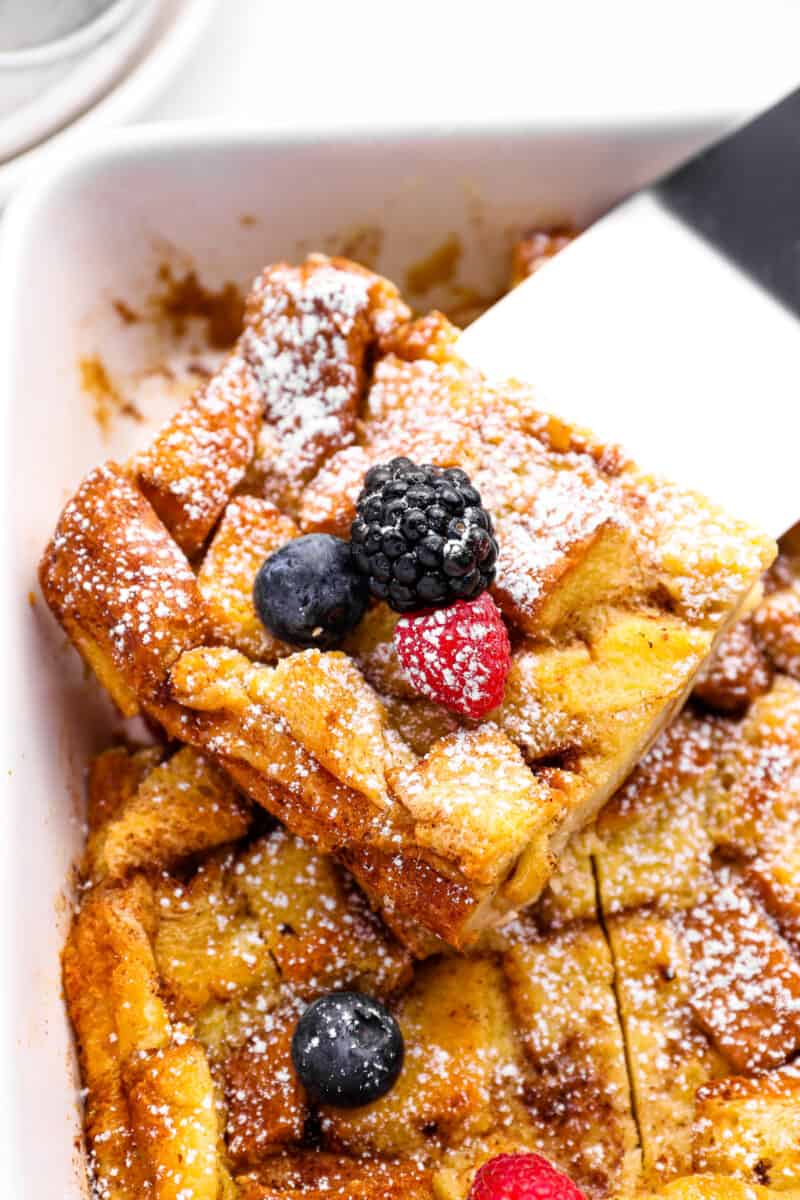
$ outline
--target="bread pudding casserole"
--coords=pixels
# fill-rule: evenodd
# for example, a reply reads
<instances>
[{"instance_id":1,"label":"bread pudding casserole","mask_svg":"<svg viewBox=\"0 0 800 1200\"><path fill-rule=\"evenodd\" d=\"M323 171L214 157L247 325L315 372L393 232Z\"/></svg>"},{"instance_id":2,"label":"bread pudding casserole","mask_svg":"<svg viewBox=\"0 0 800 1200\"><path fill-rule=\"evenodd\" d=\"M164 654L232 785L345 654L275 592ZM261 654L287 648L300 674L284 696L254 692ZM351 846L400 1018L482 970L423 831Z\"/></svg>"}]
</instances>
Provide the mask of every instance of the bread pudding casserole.
<instances>
[{"instance_id":1,"label":"bread pudding casserole","mask_svg":"<svg viewBox=\"0 0 800 1200\"><path fill-rule=\"evenodd\" d=\"M254 1200L525 1197L566 1188L593 1198L647 1194L741 1199L800 1186L800 1076L792 1060L800 1048L800 911L792 867L800 783L800 590L792 555L705 499L644 472L619 449L540 411L529 387L487 380L457 357L457 329L439 312L415 318L391 282L346 260L313 255L299 266L271 265L254 283L239 339L221 367L138 455L94 469L65 507L41 563L41 588L56 618L124 716L146 718L153 744L113 746L91 762L80 902L64 953L64 985L83 1075L90 1178L100 1200ZM531 271L569 239L536 234L515 252L515 276ZM545 1175L511 1186L532 1162Z\"/></svg>"}]
</instances>

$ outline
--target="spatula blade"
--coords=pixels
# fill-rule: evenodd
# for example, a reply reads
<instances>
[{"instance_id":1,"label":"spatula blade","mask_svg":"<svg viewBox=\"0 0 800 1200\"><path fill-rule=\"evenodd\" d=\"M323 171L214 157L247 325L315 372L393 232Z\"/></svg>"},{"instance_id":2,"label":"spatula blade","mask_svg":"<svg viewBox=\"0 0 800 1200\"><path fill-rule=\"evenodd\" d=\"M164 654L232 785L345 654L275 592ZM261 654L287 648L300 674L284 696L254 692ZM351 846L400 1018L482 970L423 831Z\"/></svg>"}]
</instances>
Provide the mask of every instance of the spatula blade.
<instances>
[{"instance_id":1,"label":"spatula blade","mask_svg":"<svg viewBox=\"0 0 800 1200\"><path fill-rule=\"evenodd\" d=\"M469 362L495 378L514 377L533 383L540 395L542 409L594 430L603 438L621 443L643 467L698 489L737 514L777 536L800 519L800 320L667 209L655 193L643 192L614 210L469 327L459 340L459 350Z\"/></svg>"}]
</instances>

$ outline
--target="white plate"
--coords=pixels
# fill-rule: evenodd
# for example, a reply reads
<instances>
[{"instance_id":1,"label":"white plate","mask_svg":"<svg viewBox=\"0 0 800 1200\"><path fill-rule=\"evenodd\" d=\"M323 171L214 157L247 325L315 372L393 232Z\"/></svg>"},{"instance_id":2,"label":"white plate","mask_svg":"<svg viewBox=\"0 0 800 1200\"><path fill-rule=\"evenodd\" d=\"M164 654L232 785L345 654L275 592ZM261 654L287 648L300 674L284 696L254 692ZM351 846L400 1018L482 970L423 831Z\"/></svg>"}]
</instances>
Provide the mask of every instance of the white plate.
<instances>
[{"instance_id":1,"label":"white plate","mask_svg":"<svg viewBox=\"0 0 800 1200\"><path fill-rule=\"evenodd\" d=\"M4 114L0 122L0 159L7 159L32 146L65 125L99 98L123 72L154 28L161 0L119 0L96 20L74 34L53 44L18 53L0 54L0 106ZM117 22L101 37L102 28L112 18ZM28 89L20 103L23 87ZM90 35L97 41L88 43Z\"/></svg>"},{"instance_id":2,"label":"white plate","mask_svg":"<svg viewBox=\"0 0 800 1200\"><path fill-rule=\"evenodd\" d=\"M42 96L30 118L33 137L25 130L17 140L19 146L32 146L0 166L0 204L31 174L59 156L69 159L94 136L128 121L140 112L153 100L191 54L219 0L138 0L141 10L106 44L100 46L78 69L82 76L73 82L69 75L57 85L55 97ZM0 122L0 159L13 143L15 131L7 129ZM47 140L31 145L34 138L51 134ZM122 71L122 76L111 90L106 89ZM61 115L53 122L54 111L62 105ZM102 97L94 106L87 108L98 96Z\"/></svg>"},{"instance_id":3,"label":"white plate","mask_svg":"<svg viewBox=\"0 0 800 1200\"><path fill-rule=\"evenodd\" d=\"M59 957L69 912L63 898L70 866L81 846L83 773L88 751L108 741L109 712L39 599L34 603L37 561L69 493L88 467L109 456L121 457L149 437L148 426L118 421L105 441L79 384L78 358L99 352L112 374L147 368L164 349L144 325L126 325L112 307L114 297L141 308L163 256L195 267L204 281L247 283L264 262L317 247L335 249L357 234L377 252L376 266L402 281L406 269L455 232L463 244L460 281L488 295L506 279L508 246L514 230L536 221L587 221L626 192L681 158L715 131L705 127L572 130L525 129L444 136L399 133L275 140L258 133L227 134L178 126L127 130L41 179L10 205L0 244L0 565L0 650L7 710L0 722L0 774L7 792L0 801L0 1194L20 1200L78 1200L83 1167L73 1145L79 1130L70 1040L61 999Z\"/></svg>"}]
</instances>

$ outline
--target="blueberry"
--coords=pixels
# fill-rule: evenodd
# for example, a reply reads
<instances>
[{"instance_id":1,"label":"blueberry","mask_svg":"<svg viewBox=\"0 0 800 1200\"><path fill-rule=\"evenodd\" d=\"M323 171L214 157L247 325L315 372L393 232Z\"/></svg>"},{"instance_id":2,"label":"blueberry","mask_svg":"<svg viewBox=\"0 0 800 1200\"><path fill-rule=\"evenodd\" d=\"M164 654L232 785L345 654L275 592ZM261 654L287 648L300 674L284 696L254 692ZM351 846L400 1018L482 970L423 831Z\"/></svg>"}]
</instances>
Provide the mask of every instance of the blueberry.
<instances>
[{"instance_id":1,"label":"blueberry","mask_svg":"<svg viewBox=\"0 0 800 1200\"><path fill-rule=\"evenodd\" d=\"M357 992L341 992L326 995L313 1002L300 1017L292 1040L291 1053L296 1072L313 1102L349 1108L365 1105L386 1094L396 1082L403 1064L404 1044L400 1029L392 1015L376 1000Z\"/></svg>"},{"instance_id":2,"label":"blueberry","mask_svg":"<svg viewBox=\"0 0 800 1200\"><path fill-rule=\"evenodd\" d=\"M267 630L278 638L298 647L328 649L335 647L360 621L366 608L368 596L366 581L353 562L349 543L328 534L308 534L286 543L265 560L256 575L253 596L257 613Z\"/></svg>"}]
</instances>

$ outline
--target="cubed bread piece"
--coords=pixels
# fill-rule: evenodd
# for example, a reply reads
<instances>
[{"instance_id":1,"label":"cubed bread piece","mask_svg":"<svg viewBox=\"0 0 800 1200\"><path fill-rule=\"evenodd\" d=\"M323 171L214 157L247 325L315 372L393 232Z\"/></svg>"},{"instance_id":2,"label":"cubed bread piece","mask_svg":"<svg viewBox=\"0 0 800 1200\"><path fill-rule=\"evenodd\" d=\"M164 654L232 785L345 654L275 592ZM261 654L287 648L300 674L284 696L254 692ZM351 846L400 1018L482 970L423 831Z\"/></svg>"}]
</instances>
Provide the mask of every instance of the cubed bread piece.
<instances>
[{"instance_id":1,"label":"cubed bread piece","mask_svg":"<svg viewBox=\"0 0 800 1200\"><path fill-rule=\"evenodd\" d=\"M114 1200L137 1200L148 1193L170 1200L189 1194L201 1200L216 1200L218 1195L217 1126L210 1073L203 1049L171 1024L160 994L159 977L151 945L158 917L152 889L140 876L122 888L103 887L90 892L73 924L64 953L64 985L69 1013L75 1028L86 1094L86 1131L96 1188Z\"/></svg>"},{"instance_id":2,"label":"cubed bread piece","mask_svg":"<svg viewBox=\"0 0 800 1200\"><path fill-rule=\"evenodd\" d=\"M265 491L284 511L297 512L305 484L314 476L324 460L353 441L356 417L366 380L366 364L372 345L410 315L394 286L379 276L344 259L312 255L298 268L281 262L267 268L256 280L246 305L245 329L238 345L255 377L263 405L266 431L271 435L271 456L260 461Z\"/></svg>"},{"instance_id":3,"label":"cubed bread piece","mask_svg":"<svg viewBox=\"0 0 800 1200\"><path fill-rule=\"evenodd\" d=\"M304 1089L297 1076L291 1058L291 1041L297 1019L297 1013L290 1009L271 1014L262 1031L252 1034L232 1055L225 1064L225 1087L227 1107L226 1140L229 1154L240 1168L255 1164L284 1145L301 1142L309 1109Z\"/></svg>"},{"instance_id":4,"label":"cubed bread piece","mask_svg":"<svg viewBox=\"0 0 800 1200\"><path fill-rule=\"evenodd\" d=\"M752 1078L731 1076L700 1087L697 1095L693 1139L694 1166L696 1170L735 1176L749 1183L764 1185L780 1191L800 1187L800 1075L795 1065Z\"/></svg>"},{"instance_id":5,"label":"cubed bread piece","mask_svg":"<svg viewBox=\"0 0 800 1200\"><path fill-rule=\"evenodd\" d=\"M238 859L233 878L237 888L246 898L282 980L292 984L301 994L312 995L321 989L336 990L352 988L374 994L390 994L410 976L410 958L390 937L335 861L319 853L282 830L277 830L253 843Z\"/></svg>"},{"instance_id":6,"label":"cubed bread piece","mask_svg":"<svg viewBox=\"0 0 800 1200\"><path fill-rule=\"evenodd\" d=\"M277 993L279 977L256 918L250 911L245 897L237 891L232 873L235 861L230 855L223 859L214 858L206 862L188 882L165 877L159 889L159 922L154 941L155 954L166 991L176 1009L184 1016L194 1015L213 1000L229 1000L258 985L262 992L270 987Z\"/></svg>"},{"instance_id":7,"label":"cubed bread piece","mask_svg":"<svg viewBox=\"0 0 800 1200\"><path fill-rule=\"evenodd\" d=\"M150 1050L132 1058L125 1071L131 1117L137 1144L148 1168L154 1195L161 1200L218 1200L220 1184L220 1166L217 1155L218 1131L212 1079L206 1057L201 1047L193 1040L179 1040L174 1044Z\"/></svg>"},{"instance_id":8,"label":"cubed bread piece","mask_svg":"<svg viewBox=\"0 0 800 1200\"><path fill-rule=\"evenodd\" d=\"M297 535L297 527L269 501L250 496L241 496L230 500L204 556L197 575L198 588L206 604L211 630L218 641L239 650L257 660L272 662L280 655L290 653L290 648L267 631L256 613L253 598L254 581L259 568L269 555Z\"/></svg>"},{"instance_id":9,"label":"cubed bread piece","mask_svg":"<svg viewBox=\"0 0 800 1200\"><path fill-rule=\"evenodd\" d=\"M711 815L715 840L729 852L746 859L783 841L783 830L800 816L800 684L785 676L778 676L769 692L755 701L744 719L728 740L721 762L724 787L715 791Z\"/></svg>"},{"instance_id":10,"label":"cubed bread piece","mask_svg":"<svg viewBox=\"0 0 800 1200\"><path fill-rule=\"evenodd\" d=\"M487 725L474 730L460 730L436 743L414 771L405 775L399 797L414 820L415 836L419 844L459 863L466 876L480 883L493 884L503 880L513 864L531 843L537 843L546 859L546 847L563 814L557 793L531 773L516 746L497 728Z\"/></svg>"},{"instance_id":11,"label":"cubed bread piece","mask_svg":"<svg viewBox=\"0 0 800 1200\"><path fill-rule=\"evenodd\" d=\"M288 726L293 735L320 763L343 783L361 792L380 808L387 805L387 770L392 752L384 737L386 715L377 693L369 686L350 658L340 652L323 652L311 649L290 656L279 663L269 677L264 675L259 695Z\"/></svg>"},{"instance_id":12,"label":"cubed bread piece","mask_svg":"<svg viewBox=\"0 0 800 1200\"><path fill-rule=\"evenodd\" d=\"M691 1004L695 1017L738 1071L767 1070L789 1060L800 1048L800 965L768 920L742 888L722 878L707 897L687 914L684 930L690 960Z\"/></svg>"},{"instance_id":13,"label":"cubed bread piece","mask_svg":"<svg viewBox=\"0 0 800 1200\"><path fill-rule=\"evenodd\" d=\"M519 1085L510 1073L514 1062L513 1031L499 969L489 961L451 958L418 968L413 985L401 1000L396 1014L405 1038L406 1052L403 1072L392 1090L384 1097L355 1111L325 1108L322 1126L332 1145L362 1153L409 1155L436 1153L436 1138L449 1145L491 1131L505 1116L512 1117Z\"/></svg>"},{"instance_id":14,"label":"cubed bread piece","mask_svg":"<svg viewBox=\"0 0 800 1200\"><path fill-rule=\"evenodd\" d=\"M768 594L753 617L754 632L759 643L775 667L795 678L800 678L800 581L793 581Z\"/></svg>"},{"instance_id":15,"label":"cubed bread piece","mask_svg":"<svg viewBox=\"0 0 800 1200\"><path fill-rule=\"evenodd\" d=\"M261 398L250 368L238 354L232 354L218 373L164 426L148 447L133 458L131 468L143 492L183 552L190 558L198 553L242 478L255 452L256 439L263 412Z\"/></svg>"},{"instance_id":16,"label":"cubed bread piece","mask_svg":"<svg viewBox=\"0 0 800 1200\"><path fill-rule=\"evenodd\" d=\"M705 892L711 880L711 858L714 846L707 819L708 790L716 765L718 731L714 722L686 712L667 728L612 800L603 808L596 822L593 850L604 913L611 914L653 903L667 910L690 907Z\"/></svg>"},{"instance_id":17,"label":"cubed bread piece","mask_svg":"<svg viewBox=\"0 0 800 1200\"><path fill-rule=\"evenodd\" d=\"M574 625L580 628L598 605L611 602L619 603L641 590L644 579L633 532L621 508L615 509L605 492L563 472L554 476L552 485L539 488L530 511L497 519L497 536L500 549L494 595L499 606L511 623L532 636L547 636Z\"/></svg>"},{"instance_id":18,"label":"cubed bread piece","mask_svg":"<svg viewBox=\"0 0 800 1200\"><path fill-rule=\"evenodd\" d=\"M190 747L184 747L164 763L151 769L133 794L120 805L114 815L89 836L86 851L86 873L93 878L118 877L138 868L163 868L174 864L191 854L210 849L243 836L249 827L251 816L249 807L218 768Z\"/></svg>"},{"instance_id":19,"label":"cubed bread piece","mask_svg":"<svg viewBox=\"0 0 800 1200\"><path fill-rule=\"evenodd\" d=\"M623 1040L612 983L614 970L607 943L599 924L576 924L554 935L513 946L504 957L512 1007L527 1057L525 1100L541 1138L541 1152L559 1164L580 1187L588 1188L593 1195L614 1195L632 1190L640 1167L637 1132L632 1111Z\"/></svg>"},{"instance_id":20,"label":"cubed bread piece","mask_svg":"<svg viewBox=\"0 0 800 1200\"><path fill-rule=\"evenodd\" d=\"M362 1161L332 1154L308 1151L297 1152L268 1159L255 1171L237 1177L238 1200L432 1200L429 1172L415 1161L397 1162L368 1158Z\"/></svg>"},{"instance_id":21,"label":"cubed bread piece","mask_svg":"<svg viewBox=\"0 0 800 1200\"><path fill-rule=\"evenodd\" d=\"M160 708L167 672L183 650L206 640L209 632L204 606L188 562L154 511L121 468L112 462L90 473L65 508L40 565L40 582L47 602L125 716L136 715L143 703L152 711Z\"/></svg>"},{"instance_id":22,"label":"cubed bread piece","mask_svg":"<svg viewBox=\"0 0 800 1200\"><path fill-rule=\"evenodd\" d=\"M617 990L635 1108L640 1132L643 1170L639 1186L651 1189L691 1169L692 1155L691 1137L696 1088L725 1072L725 1061L714 1051L704 1033L695 1024L689 1002L691 993L690 970L687 953L669 917L644 910L608 919L607 926L617 982Z\"/></svg>"},{"instance_id":23,"label":"cubed bread piece","mask_svg":"<svg viewBox=\"0 0 800 1200\"><path fill-rule=\"evenodd\" d=\"M510 286L515 287L533 274L570 243L577 235L573 229L557 227L551 230L528 230L521 235L512 247Z\"/></svg>"},{"instance_id":24,"label":"cubed bread piece","mask_svg":"<svg viewBox=\"0 0 800 1200\"><path fill-rule=\"evenodd\" d=\"M133 797L144 778L161 761L162 753L158 747L147 747L133 753L123 746L117 746L98 754L90 760L87 782L87 823L90 835L119 814Z\"/></svg>"},{"instance_id":25,"label":"cubed bread piece","mask_svg":"<svg viewBox=\"0 0 800 1200\"><path fill-rule=\"evenodd\" d=\"M769 691L772 680L772 670L768 659L755 637L750 618L736 622L721 638L712 657L702 670L695 683L693 695L709 708L721 714L742 715L757 697Z\"/></svg>"},{"instance_id":26,"label":"cubed bread piece","mask_svg":"<svg viewBox=\"0 0 800 1200\"><path fill-rule=\"evenodd\" d=\"M718 1174L694 1174L675 1179L650 1195L659 1197L663 1200L767 1200L774 1199L776 1193L768 1188L743 1182L742 1180Z\"/></svg>"}]
</instances>

